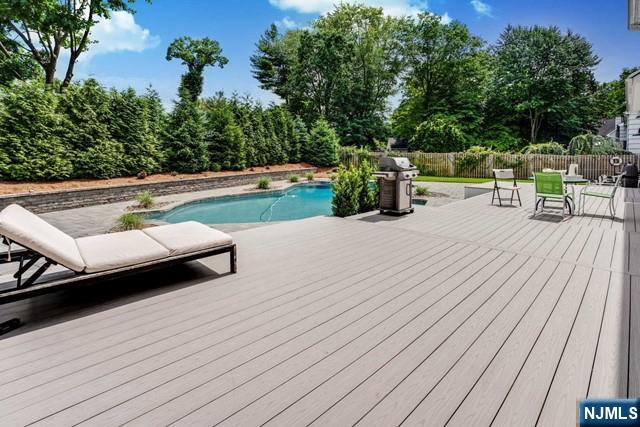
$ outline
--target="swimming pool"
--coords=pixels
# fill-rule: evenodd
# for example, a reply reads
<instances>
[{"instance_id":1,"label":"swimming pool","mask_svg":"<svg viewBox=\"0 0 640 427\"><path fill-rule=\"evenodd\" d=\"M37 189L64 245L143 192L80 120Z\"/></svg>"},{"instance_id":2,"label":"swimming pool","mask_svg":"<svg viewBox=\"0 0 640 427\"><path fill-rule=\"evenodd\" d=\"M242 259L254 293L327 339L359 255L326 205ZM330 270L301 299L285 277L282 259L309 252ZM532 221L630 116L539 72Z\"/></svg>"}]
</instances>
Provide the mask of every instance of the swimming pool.
<instances>
[{"instance_id":1,"label":"swimming pool","mask_svg":"<svg viewBox=\"0 0 640 427\"><path fill-rule=\"evenodd\" d=\"M331 215L332 192L330 183L315 182L295 185L286 190L273 191L236 196L228 196L192 202L164 212L148 215L149 219L158 220L171 223L193 220L207 224L248 223L282 221L299 219L322 215Z\"/></svg>"}]
</instances>

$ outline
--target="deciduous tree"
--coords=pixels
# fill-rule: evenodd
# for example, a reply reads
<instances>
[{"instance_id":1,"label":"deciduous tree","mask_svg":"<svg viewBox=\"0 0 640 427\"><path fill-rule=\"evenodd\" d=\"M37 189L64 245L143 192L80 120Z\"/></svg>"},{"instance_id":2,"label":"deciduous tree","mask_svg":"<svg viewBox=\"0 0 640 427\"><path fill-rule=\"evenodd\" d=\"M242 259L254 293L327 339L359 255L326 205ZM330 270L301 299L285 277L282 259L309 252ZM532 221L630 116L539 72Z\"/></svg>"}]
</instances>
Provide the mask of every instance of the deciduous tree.
<instances>
[{"instance_id":1,"label":"deciduous tree","mask_svg":"<svg viewBox=\"0 0 640 427\"><path fill-rule=\"evenodd\" d=\"M0 25L4 26L12 37L18 43L20 52L28 52L44 71L46 84L53 84L59 59L63 49L68 50L69 57L64 78L61 85L62 90L71 83L76 62L82 53L87 50L91 41L90 36L91 30L100 18L107 19L113 11L135 12L131 6L136 0L0 0Z\"/></svg>"},{"instance_id":2,"label":"deciduous tree","mask_svg":"<svg viewBox=\"0 0 640 427\"><path fill-rule=\"evenodd\" d=\"M399 108L394 112L392 120L395 136L408 140L413 138L419 125L438 114L444 114L454 119L466 133L474 135L480 133L479 125L482 119L482 104L484 100L489 69L489 54L484 48L483 40L471 34L465 25L455 21L445 25L439 16L424 12L412 20L405 37L404 52L407 64L407 68L403 82L403 96Z\"/></svg>"},{"instance_id":3,"label":"deciduous tree","mask_svg":"<svg viewBox=\"0 0 640 427\"><path fill-rule=\"evenodd\" d=\"M589 127L590 123L579 123L585 119L591 121L582 110L595 88L594 68L599 62L599 58L593 53L591 44L583 37L571 31L563 34L558 27L520 27L508 26L502 33L494 49L495 59L491 92L494 96L493 101L507 114L513 118L526 120L528 124L528 136L531 142L535 142L545 121L552 121L554 116L566 119L569 115L573 115L574 121L565 133L574 133L585 127Z\"/></svg>"},{"instance_id":4,"label":"deciduous tree","mask_svg":"<svg viewBox=\"0 0 640 427\"><path fill-rule=\"evenodd\" d=\"M188 70L182 77L181 85L188 90L193 101L197 100L202 92L204 79L203 74L204 69L208 66L218 66L222 68L228 63L228 59L222 55L222 50L218 42L207 37L200 39L193 39L190 37L181 37L174 40L169 46L167 50L166 57L167 61L174 59L180 59L183 64L187 66Z\"/></svg>"}]
</instances>

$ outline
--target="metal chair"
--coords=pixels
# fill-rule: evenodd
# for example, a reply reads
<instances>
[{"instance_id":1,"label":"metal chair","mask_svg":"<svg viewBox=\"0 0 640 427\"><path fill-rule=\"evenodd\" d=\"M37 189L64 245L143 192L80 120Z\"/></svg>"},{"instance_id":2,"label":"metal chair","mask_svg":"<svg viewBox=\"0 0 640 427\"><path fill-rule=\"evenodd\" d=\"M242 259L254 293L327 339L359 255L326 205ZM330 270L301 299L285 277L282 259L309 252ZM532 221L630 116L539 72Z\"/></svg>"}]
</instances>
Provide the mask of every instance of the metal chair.
<instances>
[{"instance_id":1,"label":"metal chair","mask_svg":"<svg viewBox=\"0 0 640 427\"><path fill-rule=\"evenodd\" d=\"M622 180L625 174L623 173L616 177L613 185L599 185L585 186L580 193L580 201L581 213L584 214L584 206L586 197L591 197L604 198L609 200L608 204L612 220L615 218L615 195L618 189L621 185Z\"/></svg>"},{"instance_id":2,"label":"metal chair","mask_svg":"<svg viewBox=\"0 0 640 427\"><path fill-rule=\"evenodd\" d=\"M514 194L517 194L519 205L522 206L519 192L520 188L517 185L513 169L493 169L494 183L493 193L492 198L492 206L495 199L497 193L500 207L502 204L500 193L500 189L501 190L511 191L510 203L513 204ZM506 180L513 181L511 185L504 185L507 184L503 181L498 180Z\"/></svg>"},{"instance_id":3,"label":"metal chair","mask_svg":"<svg viewBox=\"0 0 640 427\"><path fill-rule=\"evenodd\" d=\"M545 211L544 210L546 200L562 201L562 216L564 220L567 209L570 216L572 213L572 206L570 198L567 193L563 180L563 174L559 172L536 172L534 175L534 182L536 198L535 206L533 216L537 214L539 206L542 205L541 212Z\"/></svg>"}]
</instances>

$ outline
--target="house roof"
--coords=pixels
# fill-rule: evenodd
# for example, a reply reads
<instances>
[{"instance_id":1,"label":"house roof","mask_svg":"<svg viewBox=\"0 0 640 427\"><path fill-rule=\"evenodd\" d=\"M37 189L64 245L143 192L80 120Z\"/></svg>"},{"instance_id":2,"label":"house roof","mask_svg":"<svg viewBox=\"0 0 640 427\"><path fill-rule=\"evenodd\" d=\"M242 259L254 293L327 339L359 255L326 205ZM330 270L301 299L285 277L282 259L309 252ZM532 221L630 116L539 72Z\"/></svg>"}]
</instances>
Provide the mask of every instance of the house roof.
<instances>
[{"instance_id":1,"label":"house roof","mask_svg":"<svg viewBox=\"0 0 640 427\"><path fill-rule=\"evenodd\" d=\"M601 126L597 129L597 134L601 136L608 136L613 132L616 130L616 120L617 119L613 118L611 119L607 119L603 121Z\"/></svg>"}]
</instances>

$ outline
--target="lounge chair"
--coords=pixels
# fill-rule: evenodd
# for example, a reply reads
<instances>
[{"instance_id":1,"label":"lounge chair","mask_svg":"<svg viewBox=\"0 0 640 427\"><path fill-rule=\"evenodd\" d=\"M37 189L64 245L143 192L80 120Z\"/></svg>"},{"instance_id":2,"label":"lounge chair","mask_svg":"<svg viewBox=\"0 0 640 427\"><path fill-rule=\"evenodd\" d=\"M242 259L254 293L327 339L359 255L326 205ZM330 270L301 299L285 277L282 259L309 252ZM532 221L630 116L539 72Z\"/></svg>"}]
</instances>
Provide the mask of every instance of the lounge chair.
<instances>
[{"instance_id":1,"label":"lounge chair","mask_svg":"<svg viewBox=\"0 0 640 427\"><path fill-rule=\"evenodd\" d=\"M2 262L20 262L14 276L16 280L14 287L0 291L0 305L66 287L99 282L224 253L230 253L230 273L236 273L236 246L229 235L194 221L153 227L146 229L91 236L75 239L18 205L13 204L0 211L0 235L10 248ZM49 267L58 264L73 272L65 277L38 281ZM24 275L39 261L44 261L28 278ZM11 244L16 244L24 248L18 253L11 254Z\"/></svg>"}]
</instances>

